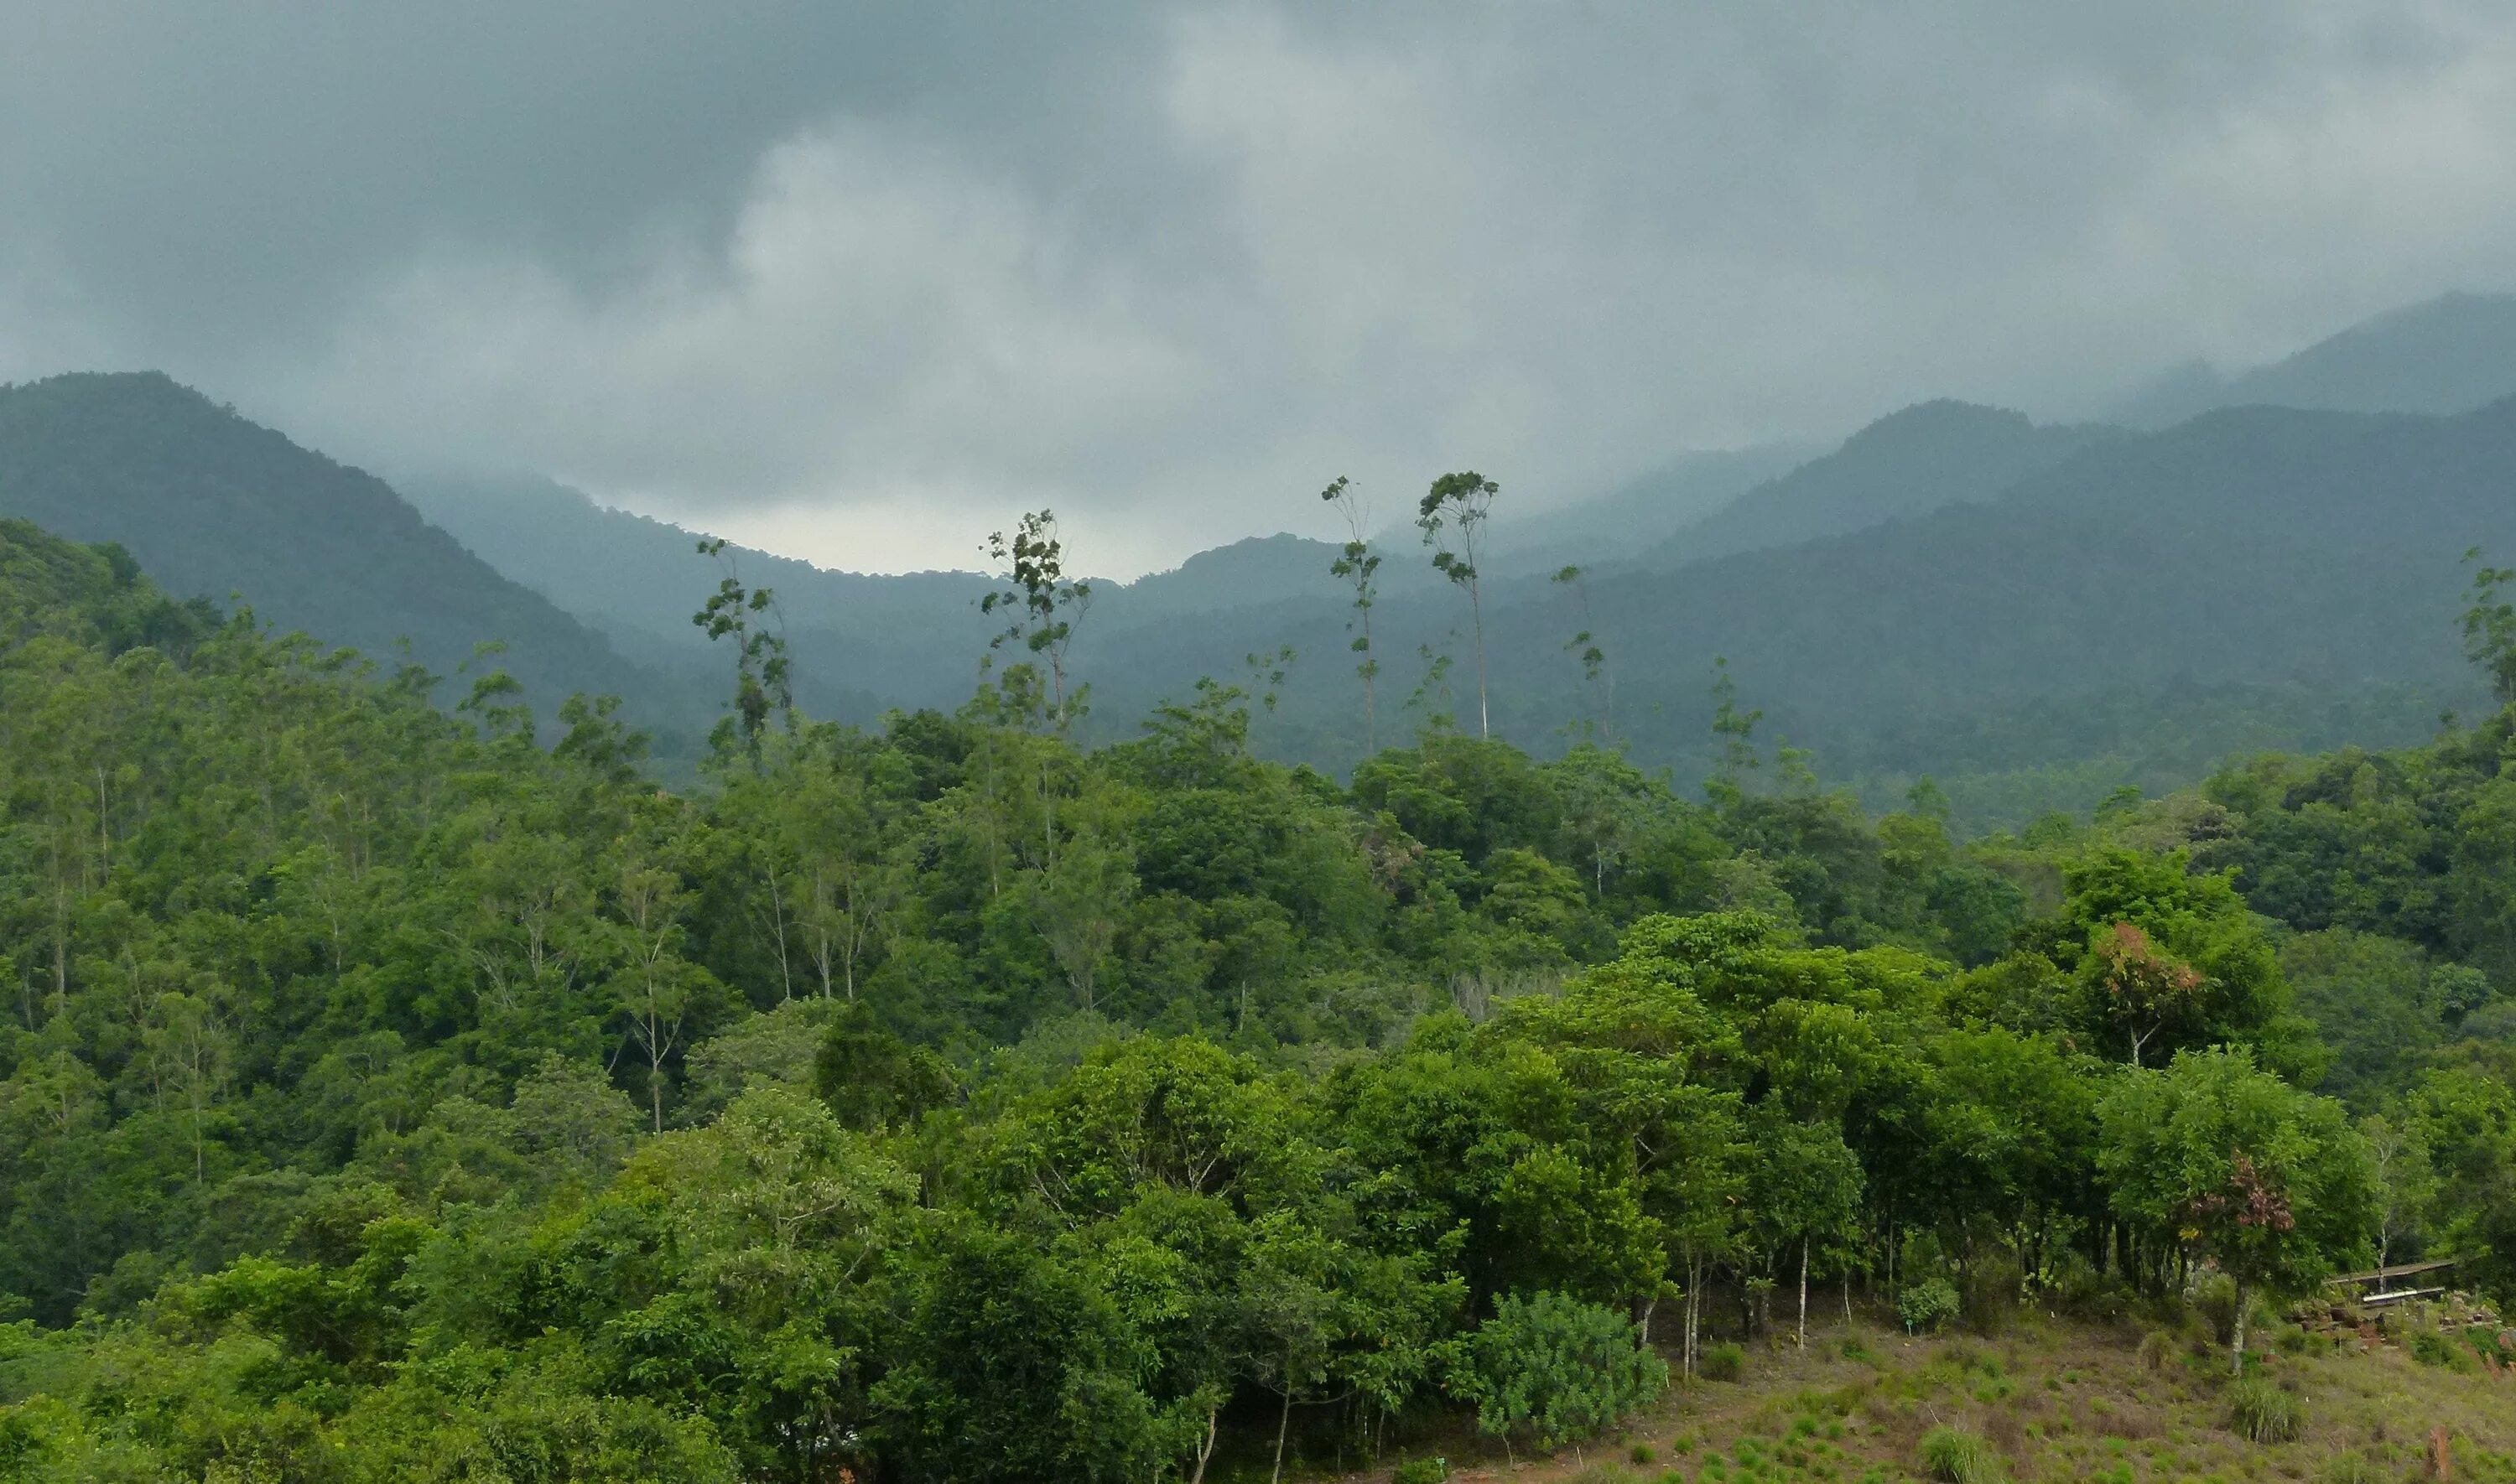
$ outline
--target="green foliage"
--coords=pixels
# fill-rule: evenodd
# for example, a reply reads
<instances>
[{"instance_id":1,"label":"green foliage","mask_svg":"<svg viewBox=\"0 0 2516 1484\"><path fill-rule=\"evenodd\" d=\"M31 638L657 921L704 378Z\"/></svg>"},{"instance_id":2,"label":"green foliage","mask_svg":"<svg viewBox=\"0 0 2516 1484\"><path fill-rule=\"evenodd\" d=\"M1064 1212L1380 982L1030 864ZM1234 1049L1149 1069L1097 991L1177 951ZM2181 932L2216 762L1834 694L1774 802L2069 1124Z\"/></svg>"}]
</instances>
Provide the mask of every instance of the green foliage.
<instances>
[{"instance_id":1,"label":"green foliage","mask_svg":"<svg viewBox=\"0 0 2516 1484\"><path fill-rule=\"evenodd\" d=\"M1529 1298L1507 1294L1469 1341L1470 1364L1465 1387L1477 1406L1479 1424L1488 1434L1525 1436L1544 1450L1596 1434L1656 1398L1667 1383L1667 1366L1641 1345L1631 1324L1609 1310L1560 1295L1541 1293Z\"/></svg>"},{"instance_id":2,"label":"green foliage","mask_svg":"<svg viewBox=\"0 0 2516 1484\"><path fill-rule=\"evenodd\" d=\"M868 1005L850 1002L829 1017L812 1063L813 1086L846 1126L863 1131L909 1124L926 1111L945 1104L954 1091L950 1070L931 1049L910 1045L879 1023Z\"/></svg>"},{"instance_id":3,"label":"green foliage","mask_svg":"<svg viewBox=\"0 0 2516 1484\"><path fill-rule=\"evenodd\" d=\"M1443 1484L1451 1476L1446 1460L1439 1457L1409 1461L1399 1464L1391 1475L1391 1484Z\"/></svg>"},{"instance_id":4,"label":"green foliage","mask_svg":"<svg viewBox=\"0 0 2516 1484\"><path fill-rule=\"evenodd\" d=\"M1908 1334L1925 1334L1934 1332L1956 1318L1961 1308L1961 1301L1954 1285L1945 1278L1934 1275L1907 1285L1898 1295L1896 1306L1899 1320Z\"/></svg>"},{"instance_id":5,"label":"green foliage","mask_svg":"<svg viewBox=\"0 0 2516 1484\"><path fill-rule=\"evenodd\" d=\"M2516 705L2516 602L2509 601L2504 593L2516 580L2516 571L2482 564L2479 547L2466 552L2465 561L2474 567L2470 591L2471 603L2460 620L2468 657L2488 675L2496 697L2502 705Z\"/></svg>"},{"instance_id":6,"label":"green foliage","mask_svg":"<svg viewBox=\"0 0 2516 1484\"><path fill-rule=\"evenodd\" d=\"M2255 1066L2246 1052L2224 1050L2181 1052L2166 1071L2128 1071L2099 1109L2104 1137L2097 1164L2111 1185L2113 1212L2164 1244L2190 1243L2235 1281L2232 1362L2242 1364L2249 1301L2256 1292L2285 1296L2307 1292L2340 1259L2360 1255L2374 1224L2374 1183L2366 1149L2337 1103L2297 1091Z\"/></svg>"}]
</instances>

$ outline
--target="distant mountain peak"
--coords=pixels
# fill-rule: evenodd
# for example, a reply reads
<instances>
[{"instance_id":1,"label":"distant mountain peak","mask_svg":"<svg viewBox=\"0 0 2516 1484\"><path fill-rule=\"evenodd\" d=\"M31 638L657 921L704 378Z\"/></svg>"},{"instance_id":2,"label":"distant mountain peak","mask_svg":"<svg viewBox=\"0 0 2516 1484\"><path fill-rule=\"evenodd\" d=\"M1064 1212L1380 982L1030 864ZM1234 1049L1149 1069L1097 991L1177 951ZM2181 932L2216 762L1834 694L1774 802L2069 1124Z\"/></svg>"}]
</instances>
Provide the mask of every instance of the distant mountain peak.
<instances>
[{"instance_id":1,"label":"distant mountain peak","mask_svg":"<svg viewBox=\"0 0 2516 1484\"><path fill-rule=\"evenodd\" d=\"M2258 404L2338 411L2412 413L2441 416L2465 412L2516 393L2516 295L2458 290L2363 319L2273 362L2230 375L2191 361L2148 381L2117 402L2111 414L2134 426L2159 429L2218 407Z\"/></svg>"},{"instance_id":2,"label":"distant mountain peak","mask_svg":"<svg viewBox=\"0 0 2516 1484\"><path fill-rule=\"evenodd\" d=\"M1877 418L1852 436L1857 438L1883 431L1918 427L2000 427L2025 430L2035 425L2025 413L2011 409L1950 397L1938 397L1915 402Z\"/></svg>"},{"instance_id":3,"label":"distant mountain peak","mask_svg":"<svg viewBox=\"0 0 2516 1484\"><path fill-rule=\"evenodd\" d=\"M2026 475L2050 468L2095 442L2121 434L2103 425L2038 425L2021 412L1950 398L1938 398L1904 407L1866 426L1835 450L1745 493L1668 541L1656 555L1665 559L1692 560L1848 533L1961 503L1990 500Z\"/></svg>"}]
</instances>

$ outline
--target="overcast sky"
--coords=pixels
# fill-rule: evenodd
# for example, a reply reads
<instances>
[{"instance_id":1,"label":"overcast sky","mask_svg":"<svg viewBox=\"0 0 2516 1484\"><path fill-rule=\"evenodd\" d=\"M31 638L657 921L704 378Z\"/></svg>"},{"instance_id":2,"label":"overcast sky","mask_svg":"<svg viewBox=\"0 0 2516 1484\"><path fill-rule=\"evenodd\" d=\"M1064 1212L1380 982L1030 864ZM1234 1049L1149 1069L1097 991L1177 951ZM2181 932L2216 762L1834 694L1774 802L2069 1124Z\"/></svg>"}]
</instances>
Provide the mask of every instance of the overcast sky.
<instances>
[{"instance_id":1,"label":"overcast sky","mask_svg":"<svg viewBox=\"0 0 2516 1484\"><path fill-rule=\"evenodd\" d=\"M0 378L154 366L354 462L533 469L625 505L858 570L975 564L979 538L1026 506L1054 505L1089 568L1123 576L1237 535L1324 527L1314 492L1351 473L1393 513L1443 469L1478 467L1525 505L1587 492L1688 449L1835 433L1932 393L2067 411L2184 356L2248 363L2444 289L2516 287L2516 8L2498 0L1735 5L1558 3L1186 6L597 0L0 0Z\"/></svg>"}]
</instances>

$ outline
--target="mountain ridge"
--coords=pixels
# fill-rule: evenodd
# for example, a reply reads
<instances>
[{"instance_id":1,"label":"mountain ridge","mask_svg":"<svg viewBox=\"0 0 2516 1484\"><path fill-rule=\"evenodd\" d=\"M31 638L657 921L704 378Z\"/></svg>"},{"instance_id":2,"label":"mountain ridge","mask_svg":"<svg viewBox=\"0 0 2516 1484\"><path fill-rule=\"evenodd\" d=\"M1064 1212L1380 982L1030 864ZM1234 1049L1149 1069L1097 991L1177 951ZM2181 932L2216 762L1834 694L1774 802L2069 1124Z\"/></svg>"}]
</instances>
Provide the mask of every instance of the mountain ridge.
<instances>
[{"instance_id":1,"label":"mountain ridge","mask_svg":"<svg viewBox=\"0 0 2516 1484\"><path fill-rule=\"evenodd\" d=\"M2450 415L2470 411L2516 392L2516 294L2456 291L2361 320L2272 362L2229 373L2198 360L2173 367L2121 394L2106 412L2109 419L2157 430L2214 409L2242 405L2274 405L2336 411L2398 412Z\"/></svg>"},{"instance_id":2,"label":"mountain ridge","mask_svg":"<svg viewBox=\"0 0 2516 1484\"><path fill-rule=\"evenodd\" d=\"M477 642L505 642L498 664L549 700L574 689L651 692L655 681L590 629L465 551L373 475L300 445L159 373L76 373L0 389L0 511L73 541L118 543L171 595L225 601L241 593L259 619L384 658L407 639L411 659L446 674L471 663Z\"/></svg>"}]
</instances>

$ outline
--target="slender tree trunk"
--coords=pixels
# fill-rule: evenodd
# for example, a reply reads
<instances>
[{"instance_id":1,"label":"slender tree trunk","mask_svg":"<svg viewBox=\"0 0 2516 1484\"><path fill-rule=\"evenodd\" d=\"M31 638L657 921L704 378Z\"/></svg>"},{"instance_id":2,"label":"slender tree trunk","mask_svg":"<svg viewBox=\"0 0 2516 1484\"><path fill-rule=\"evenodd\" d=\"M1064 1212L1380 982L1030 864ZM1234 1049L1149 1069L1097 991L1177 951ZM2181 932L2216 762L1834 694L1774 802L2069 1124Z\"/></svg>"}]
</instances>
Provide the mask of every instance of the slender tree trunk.
<instances>
[{"instance_id":1,"label":"slender tree trunk","mask_svg":"<svg viewBox=\"0 0 2516 1484\"><path fill-rule=\"evenodd\" d=\"M1375 700L1376 659L1372 646L1368 605L1362 609L1361 627L1363 636L1365 671L1363 677L1365 688L1366 757L1377 756Z\"/></svg>"},{"instance_id":2,"label":"slender tree trunk","mask_svg":"<svg viewBox=\"0 0 2516 1484\"><path fill-rule=\"evenodd\" d=\"M1478 665L1481 738L1489 740L1490 734L1487 695L1488 687L1486 651L1482 630L1481 600L1476 582L1472 579L1470 586L1473 624Z\"/></svg>"},{"instance_id":3,"label":"slender tree trunk","mask_svg":"<svg viewBox=\"0 0 2516 1484\"><path fill-rule=\"evenodd\" d=\"M2251 1292L2250 1285L2240 1278L2235 1285L2235 1310L2232 1345L2232 1375L2241 1377L2247 1339L2247 1313Z\"/></svg>"},{"instance_id":4,"label":"slender tree trunk","mask_svg":"<svg viewBox=\"0 0 2516 1484\"><path fill-rule=\"evenodd\" d=\"M1802 1252L1799 1268L1798 1302L1798 1316L1795 1346L1805 1350L1807 1327L1809 1250L1811 1239L1804 1235Z\"/></svg>"},{"instance_id":5,"label":"slender tree trunk","mask_svg":"<svg viewBox=\"0 0 2516 1484\"><path fill-rule=\"evenodd\" d=\"M1699 1338L1703 1261L1698 1254L1690 1257L1690 1277L1688 1287L1684 1348L1684 1372L1691 1379L1697 1375L1699 1357Z\"/></svg>"},{"instance_id":6,"label":"slender tree trunk","mask_svg":"<svg viewBox=\"0 0 2516 1484\"><path fill-rule=\"evenodd\" d=\"M784 910L782 888L774 870L768 873L772 900L776 946L780 972L782 1000L791 1001L794 997L787 927L787 915Z\"/></svg>"},{"instance_id":7,"label":"slender tree trunk","mask_svg":"<svg viewBox=\"0 0 2516 1484\"><path fill-rule=\"evenodd\" d=\"M1287 1353L1287 1372L1279 1416L1279 1425L1275 1445L1274 1466L1270 1484L1280 1484L1283 1454L1289 1423L1289 1415L1293 1385L1289 1371L1292 1357Z\"/></svg>"},{"instance_id":8,"label":"slender tree trunk","mask_svg":"<svg viewBox=\"0 0 2516 1484\"><path fill-rule=\"evenodd\" d=\"M1202 1484L1208 1463L1216 1445L1217 1435L1217 1423L1219 1409L1209 1409L1207 1432L1198 1452L1195 1468L1188 1484Z\"/></svg>"},{"instance_id":9,"label":"slender tree trunk","mask_svg":"<svg viewBox=\"0 0 2516 1484\"><path fill-rule=\"evenodd\" d=\"M660 1107L661 1082L661 1063L664 1052L661 1029L650 1016L646 1048L650 1051L650 1086L652 1132L658 1134L662 1132Z\"/></svg>"}]
</instances>

